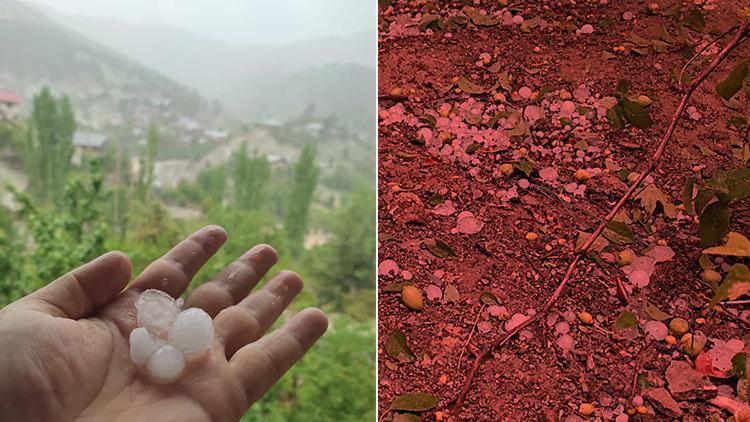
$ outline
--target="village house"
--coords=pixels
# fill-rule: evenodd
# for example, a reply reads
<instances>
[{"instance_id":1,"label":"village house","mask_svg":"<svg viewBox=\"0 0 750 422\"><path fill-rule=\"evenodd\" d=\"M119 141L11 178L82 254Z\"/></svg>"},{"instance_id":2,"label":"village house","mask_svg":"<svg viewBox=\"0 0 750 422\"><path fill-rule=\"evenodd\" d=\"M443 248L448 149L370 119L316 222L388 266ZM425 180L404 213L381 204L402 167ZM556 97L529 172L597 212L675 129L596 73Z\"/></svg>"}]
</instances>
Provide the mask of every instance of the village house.
<instances>
[{"instance_id":1,"label":"village house","mask_svg":"<svg viewBox=\"0 0 750 422\"><path fill-rule=\"evenodd\" d=\"M22 97L14 92L8 91L0 91L0 121L16 121L20 116L20 106L22 102Z\"/></svg>"},{"instance_id":2,"label":"village house","mask_svg":"<svg viewBox=\"0 0 750 422\"><path fill-rule=\"evenodd\" d=\"M104 154L104 150L107 140L105 136L100 134L88 132L77 131L74 136L73 142L74 146L74 153L71 160L71 163L76 166L80 166L84 157L100 157Z\"/></svg>"}]
</instances>

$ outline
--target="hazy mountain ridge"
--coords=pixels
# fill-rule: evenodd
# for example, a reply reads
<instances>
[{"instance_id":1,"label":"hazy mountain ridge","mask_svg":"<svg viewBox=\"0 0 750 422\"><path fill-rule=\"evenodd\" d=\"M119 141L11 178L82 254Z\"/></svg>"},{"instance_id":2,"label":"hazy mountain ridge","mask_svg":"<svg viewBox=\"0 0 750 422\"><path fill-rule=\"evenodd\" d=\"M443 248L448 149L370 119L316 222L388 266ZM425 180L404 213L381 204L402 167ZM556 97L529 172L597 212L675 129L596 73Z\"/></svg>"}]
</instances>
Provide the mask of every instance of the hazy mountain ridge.
<instances>
[{"instance_id":1,"label":"hazy mountain ridge","mask_svg":"<svg viewBox=\"0 0 750 422\"><path fill-rule=\"evenodd\" d=\"M53 90L70 96L84 124L95 126L117 125L122 120L123 108L128 109L131 119L136 113L146 119L154 104L170 104L175 114L186 114L195 118L208 110L207 104L198 94L174 82L167 77L79 34L68 30L40 13L34 8L13 0L0 0L0 70L0 89L19 91L28 99L45 85L49 85Z\"/></svg>"},{"instance_id":2,"label":"hazy mountain ridge","mask_svg":"<svg viewBox=\"0 0 750 422\"><path fill-rule=\"evenodd\" d=\"M280 45L249 45L233 44L200 36L184 30L160 25L136 25L110 20L68 15L44 9L51 18L71 29L98 41L144 65L158 70L178 82L196 89L204 96L216 99L242 119L257 121L267 119L282 120L311 104L320 116L332 114L361 128L370 129L375 123L354 114L366 109L374 116L375 71L375 32L365 32L346 37L331 37ZM294 83L299 80L329 88L327 91ZM346 81L346 92L342 94L336 84L337 80Z\"/></svg>"}]
</instances>

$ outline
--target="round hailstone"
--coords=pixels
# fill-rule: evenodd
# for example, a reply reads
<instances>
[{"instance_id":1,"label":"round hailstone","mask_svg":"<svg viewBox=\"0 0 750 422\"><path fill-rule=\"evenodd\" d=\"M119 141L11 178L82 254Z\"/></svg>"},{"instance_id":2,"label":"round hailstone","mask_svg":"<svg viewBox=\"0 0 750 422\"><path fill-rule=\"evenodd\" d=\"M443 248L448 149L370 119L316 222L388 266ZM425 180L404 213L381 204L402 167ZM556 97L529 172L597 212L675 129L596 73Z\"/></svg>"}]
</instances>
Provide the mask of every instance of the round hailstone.
<instances>
[{"instance_id":1,"label":"round hailstone","mask_svg":"<svg viewBox=\"0 0 750 422\"><path fill-rule=\"evenodd\" d=\"M166 333L177 315L180 311L180 307L177 301L163 291L152 289L148 289L141 293L135 303L138 321L139 326L147 328L149 332L159 335Z\"/></svg>"},{"instance_id":2,"label":"round hailstone","mask_svg":"<svg viewBox=\"0 0 750 422\"><path fill-rule=\"evenodd\" d=\"M148 359L146 365L146 369L149 375L156 381L166 383L176 380L181 374L185 366L185 360L182 352L178 349L169 344L165 344L156 350Z\"/></svg>"},{"instance_id":3,"label":"round hailstone","mask_svg":"<svg viewBox=\"0 0 750 422\"><path fill-rule=\"evenodd\" d=\"M170 344L182 350L185 354L194 355L200 354L208 349L213 339L214 333L214 328L212 319L206 312L198 308L190 308L183 311L178 314L169 330L168 337Z\"/></svg>"},{"instance_id":4,"label":"round hailstone","mask_svg":"<svg viewBox=\"0 0 750 422\"><path fill-rule=\"evenodd\" d=\"M132 330L130 334L130 360L137 365L141 365L145 364L150 355L160 347L166 344L166 342L150 333L146 328L140 327Z\"/></svg>"}]
</instances>

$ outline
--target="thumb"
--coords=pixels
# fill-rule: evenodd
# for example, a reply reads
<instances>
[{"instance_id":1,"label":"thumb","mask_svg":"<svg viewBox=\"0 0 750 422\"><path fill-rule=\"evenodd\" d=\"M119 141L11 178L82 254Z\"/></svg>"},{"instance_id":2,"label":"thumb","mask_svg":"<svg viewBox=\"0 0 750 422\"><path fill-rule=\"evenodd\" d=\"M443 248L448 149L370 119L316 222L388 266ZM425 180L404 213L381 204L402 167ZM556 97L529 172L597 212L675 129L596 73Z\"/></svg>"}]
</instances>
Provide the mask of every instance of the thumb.
<instances>
[{"instance_id":1,"label":"thumb","mask_svg":"<svg viewBox=\"0 0 750 422\"><path fill-rule=\"evenodd\" d=\"M78 319L88 316L101 306L107 303L119 293L127 284L131 277L132 270L130 261L123 253L114 251L105 254L73 270L23 299L34 302L34 306L41 307L44 312L56 316L74 319Z\"/></svg>"}]
</instances>

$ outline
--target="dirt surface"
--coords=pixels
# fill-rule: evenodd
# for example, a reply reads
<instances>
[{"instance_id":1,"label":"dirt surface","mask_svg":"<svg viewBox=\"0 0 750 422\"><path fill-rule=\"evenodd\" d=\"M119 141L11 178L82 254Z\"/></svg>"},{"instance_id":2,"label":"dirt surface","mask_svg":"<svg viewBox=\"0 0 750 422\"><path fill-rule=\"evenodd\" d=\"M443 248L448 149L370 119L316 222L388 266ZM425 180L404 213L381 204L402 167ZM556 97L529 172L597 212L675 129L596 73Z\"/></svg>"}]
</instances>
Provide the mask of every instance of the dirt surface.
<instances>
[{"instance_id":1,"label":"dirt surface","mask_svg":"<svg viewBox=\"0 0 750 422\"><path fill-rule=\"evenodd\" d=\"M683 47L686 42L697 52L720 33L739 22L737 1L696 2L706 21L705 33L678 28L686 12L672 13L677 2L660 0L657 12L649 14L646 1L510 2L443 2L434 10L424 1L395 1L380 7L379 82L379 409L385 420L407 420L400 410L388 410L397 396L424 391L440 400L430 410L412 413L425 420L513 421L530 420L586 420L584 402L594 405L589 420L726 420L731 414L706 402L715 395L736 398L737 377L709 378L710 391L692 395L677 394L666 372L676 361L696 365L680 346L650 338L645 332L657 325L643 307L648 302L674 317L684 318L697 338L708 338L707 351L720 347L720 341L741 340L748 332L743 305L725 306L722 312L706 312L713 291L699 280L701 247L695 218L680 209L682 189L689 175L705 181L717 171L742 166L740 153L729 145L743 141L744 132L728 125L728 119L743 113L724 106L714 87L735 65L750 54L748 46L740 47L693 95L690 112L681 121L652 182L678 209L669 217L662 204L651 214L636 200L626 206L630 218L641 212L643 224L629 223L634 243L625 245L612 242L593 259L584 260L552 312L484 361L460 410L448 405L462 387L477 352L516 321L539 310L557 286L569 264L580 232L591 232L628 187L627 170L640 171L663 134L680 98L675 76L687 61ZM653 101L647 108L654 123L650 127L614 129L606 117L605 97L616 94L619 79L629 82L629 96L646 95ZM674 252L674 257L659 256L647 283L634 282L612 261L614 254L627 247L643 257L658 246ZM465 6L477 7L500 22L489 26L418 29L425 12L444 19L461 14ZM631 51L631 31L648 40L659 39L663 27L674 40L661 51ZM411 283L422 291L424 308L412 311L402 303L399 283ZM415 357L396 358L386 353L386 342L400 329ZM746 203L733 206L730 230L750 235L750 214ZM625 310L638 317L638 326L620 330L612 325ZM517 169L508 177L501 173L501 163L532 163L530 176ZM719 50L711 47L687 71L695 76ZM512 137L519 127L511 109L522 110L531 132ZM626 303L618 297L617 279L629 293ZM479 301L483 292L491 292L499 303ZM576 180L573 173L584 168L591 180ZM581 323L579 312L591 313L593 324ZM725 271L734 260L713 259ZM492 116L508 113L492 128ZM461 76L475 84L458 83L452 82ZM567 101L573 101L576 110L569 114Z\"/></svg>"}]
</instances>

